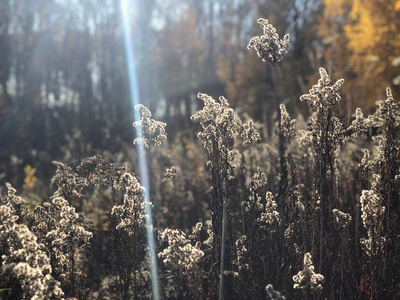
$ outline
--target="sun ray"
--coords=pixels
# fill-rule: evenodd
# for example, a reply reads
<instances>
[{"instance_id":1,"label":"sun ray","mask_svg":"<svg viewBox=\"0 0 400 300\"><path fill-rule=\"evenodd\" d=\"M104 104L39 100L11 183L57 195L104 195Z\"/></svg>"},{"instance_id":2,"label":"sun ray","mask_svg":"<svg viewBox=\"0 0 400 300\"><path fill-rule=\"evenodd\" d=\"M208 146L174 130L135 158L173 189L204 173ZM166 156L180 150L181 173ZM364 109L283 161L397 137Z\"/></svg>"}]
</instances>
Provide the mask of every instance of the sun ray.
<instances>
[{"instance_id":1,"label":"sun ray","mask_svg":"<svg viewBox=\"0 0 400 300\"><path fill-rule=\"evenodd\" d=\"M147 240L149 249L151 278L153 297L156 300L160 299L159 290L158 273L153 230L153 225L150 200L149 185L149 178L147 164L146 155L143 143L137 143L137 148L139 168L141 184L145 188L144 199L145 203L146 223ZM130 90L130 95L133 107L139 104L139 89L137 81L134 58L133 40L132 39L130 11L129 6L129 0L120 0L120 5L122 20L125 49L128 67L128 71ZM142 129L140 125L135 127L137 137L142 139ZM135 121L140 121L140 112L135 109Z\"/></svg>"}]
</instances>

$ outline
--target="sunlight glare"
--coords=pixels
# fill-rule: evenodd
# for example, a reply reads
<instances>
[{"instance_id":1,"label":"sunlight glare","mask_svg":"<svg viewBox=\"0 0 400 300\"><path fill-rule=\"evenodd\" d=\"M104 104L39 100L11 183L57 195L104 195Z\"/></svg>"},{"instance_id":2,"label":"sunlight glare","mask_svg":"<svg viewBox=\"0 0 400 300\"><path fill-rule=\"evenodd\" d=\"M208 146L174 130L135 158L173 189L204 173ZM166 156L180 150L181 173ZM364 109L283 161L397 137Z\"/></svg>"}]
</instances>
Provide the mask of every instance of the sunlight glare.
<instances>
[{"instance_id":1,"label":"sunlight glare","mask_svg":"<svg viewBox=\"0 0 400 300\"><path fill-rule=\"evenodd\" d=\"M152 285L153 299L157 300L160 299L159 290L158 273L153 230L153 225L150 200L149 185L149 178L145 151L143 143L138 143L137 148L139 168L141 184L145 189L143 201L147 199L145 203L146 223L146 228L149 251L150 263L150 268ZM129 5L130 1L128 0L120 0L120 5L122 20L125 49L128 67L128 71L130 88L130 95L133 106L139 105L139 91L137 81L134 58L134 53L131 28L131 22ZM142 138L142 130L140 126L136 127L136 134L137 138ZM135 121L140 121L140 112L135 109Z\"/></svg>"}]
</instances>

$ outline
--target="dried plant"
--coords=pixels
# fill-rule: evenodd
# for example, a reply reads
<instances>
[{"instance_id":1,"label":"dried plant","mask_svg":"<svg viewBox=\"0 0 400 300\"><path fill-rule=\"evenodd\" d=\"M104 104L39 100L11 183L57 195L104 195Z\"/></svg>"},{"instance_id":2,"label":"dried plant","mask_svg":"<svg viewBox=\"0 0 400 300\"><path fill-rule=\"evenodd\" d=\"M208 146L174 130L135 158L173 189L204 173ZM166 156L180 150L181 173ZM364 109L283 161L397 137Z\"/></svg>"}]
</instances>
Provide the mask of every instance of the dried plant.
<instances>
[{"instance_id":1,"label":"dried plant","mask_svg":"<svg viewBox=\"0 0 400 300\"><path fill-rule=\"evenodd\" d=\"M269 284L266 286L266 290L270 299L273 300L285 300L286 298L279 292L275 290L274 291L273 285Z\"/></svg>"},{"instance_id":2,"label":"dried plant","mask_svg":"<svg viewBox=\"0 0 400 300\"><path fill-rule=\"evenodd\" d=\"M194 229L193 233L188 237L180 230L166 229L159 233L160 252L158 254L159 258L161 259L167 270L171 273L173 281L178 283L180 283L173 288L177 293L177 298L198 298L201 294L201 286L202 278L204 275L201 266L201 261L205 253L201 249L201 243L199 240L199 235L202 227L202 223L198 223ZM184 286L193 286L192 290L185 290Z\"/></svg>"},{"instance_id":3,"label":"dried plant","mask_svg":"<svg viewBox=\"0 0 400 300\"><path fill-rule=\"evenodd\" d=\"M164 181L166 181L171 179L176 175L177 171L177 169L173 166L170 168L166 169L164 176L163 182Z\"/></svg>"},{"instance_id":4,"label":"dried plant","mask_svg":"<svg viewBox=\"0 0 400 300\"><path fill-rule=\"evenodd\" d=\"M165 264L173 268L178 267L183 274L187 274L191 272L201 258L203 257L204 253L200 250L200 246L198 243L193 246L190 241L182 231L178 230L167 229L160 233L160 243L166 242L168 245L165 249L158 254Z\"/></svg>"},{"instance_id":5,"label":"dried plant","mask_svg":"<svg viewBox=\"0 0 400 300\"><path fill-rule=\"evenodd\" d=\"M332 211L334 215L336 224L339 226L344 228L348 226L352 219L351 215L347 213L345 213L337 209L333 209L333 211Z\"/></svg>"},{"instance_id":6,"label":"dried plant","mask_svg":"<svg viewBox=\"0 0 400 300\"><path fill-rule=\"evenodd\" d=\"M277 207L277 205L271 192L267 192L265 197L266 201L265 203L265 207L262 211L261 215L257 220L260 224L261 227L265 226L264 224L268 225L269 230L273 231L274 225L279 225L281 221L280 217L279 212L276 211Z\"/></svg>"},{"instance_id":7,"label":"dried plant","mask_svg":"<svg viewBox=\"0 0 400 300\"><path fill-rule=\"evenodd\" d=\"M157 121L151 118L151 113L143 104L139 104L135 106L135 110L140 110L141 116L140 120L133 123L133 127L140 126L142 132L141 136L134 140L134 144L143 143L146 148L157 147L161 145L167 138L165 130L166 124L162 122Z\"/></svg>"},{"instance_id":8,"label":"dried plant","mask_svg":"<svg viewBox=\"0 0 400 300\"><path fill-rule=\"evenodd\" d=\"M268 23L268 20L260 18L257 21L260 25L263 31L263 35L253 37L250 41L247 47L249 49L253 48L257 53L258 57L264 61L268 61L272 63L280 62L282 60L288 49L290 36L286 34L283 39L279 39L279 35L277 34L276 29L273 25Z\"/></svg>"},{"instance_id":9,"label":"dried plant","mask_svg":"<svg viewBox=\"0 0 400 300\"><path fill-rule=\"evenodd\" d=\"M280 129L284 137L294 137L296 134L296 121L295 119L291 119L286 109L285 105L281 104L280 107Z\"/></svg>"},{"instance_id":10,"label":"dried plant","mask_svg":"<svg viewBox=\"0 0 400 300\"><path fill-rule=\"evenodd\" d=\"M236 259L235 263L238 267L239 272L243 270L247 270L249 269L249 265L247 261L248 260L247 255L248 257L247 253L248 251L246 246L247 242L247 237L243 234L236 242L236 255L237 259Z\"/></svg>"},{"instance_id":11,"label":"dried plant","mask_svg":"<svg viewBox=\"0 0 400 300\"><path fill-rule=\"evenodd\" d=\"M17 224L19 217L15 207L20 208L24 206L24 202L21 197L15 196L15 190L8 184L8 195L0 197L0 240L2 245L1 268L1 272L2 276L9 276L18 282L22 290L19 296L24 299L63 299L64 293L60 286L60 282L54 279L52 275L52 267L50 263L50 259L46 252L43 244L38 243L37 238L29 229L26 224ZM12 289L17 289L17 286L12 286Z\"/></svg>"},{"instance_id":12,"label":"dried plant","mask_svg":"<svg viewBox=\"0 0 400 300\"><path fill-rule=\"evenodd\" d=\"M70 206L64 198L55 195L51 203L44 202L43 205L35 208L35 221L32 228L35 233L38 237L41 243L45 244L50 257L54 275L61 283L64 290L68 291L68 295L73 296L78 296L81 287L85 257L93 234L85 229L82 218L75 212L75 208Z\"/></svg>"},{"instance_id":13,"label":"dried plant","mask_svg":"<svg viewBox=\"0 0 400 300\"><path fill-rule=\"evenodd\" d=\"M303 270L298 272L293 278L294 283L294 289L304 289L309 288L313 292L319 292L323 289L322 284L324 280L324 276L320 274L315 273L311 255L309 252L304 255L304 266Z\"/></svg>"},{"instance_id":14,"label":"dried plant","mask_svg":"<svg viewBox=\"0 0 400 300\"><path fill-rule=\"evenodd\" d=\"M225 247L227 235L228 213L228 204L229 200L228 196L230 183L233 178L235 165L232 163L236 154L233 149L235 137L241 134L243 128L243 124L233 109L229 107L228 101L223 97L219 98L219 103L208 95L199 93L198 97L204 101L204 108L191 117L192 121L200 124L202 129L198 134L209 157L208 165L211 169L213 193L212 206L212 228L214 237L213 242L213 257L215 262L220 265L219 280L219 297L221 300L224 296ZM253 140L257 139L253 130L250 137L247 141ZM214 274L214 286L213 291L217 290L215 283L218 275Z\"/></svg>"},{"instance_id":15,"label":"dried plant","mask_svg":"<svg viewBox=\"0 0 400 300\"><path fill-rule=\"evenodd\" d=\"M363 190L362 194L360 198L361 208L363 224L367 232L368 238L366 239L362 238L361 241L367 254L370 256L376 255L382 252L385 242L385 238L381 236L380 229L380 224L382 223L383 217L386 207L382 206L380 197L372 190Z\"/></svg>"}]
</instances>

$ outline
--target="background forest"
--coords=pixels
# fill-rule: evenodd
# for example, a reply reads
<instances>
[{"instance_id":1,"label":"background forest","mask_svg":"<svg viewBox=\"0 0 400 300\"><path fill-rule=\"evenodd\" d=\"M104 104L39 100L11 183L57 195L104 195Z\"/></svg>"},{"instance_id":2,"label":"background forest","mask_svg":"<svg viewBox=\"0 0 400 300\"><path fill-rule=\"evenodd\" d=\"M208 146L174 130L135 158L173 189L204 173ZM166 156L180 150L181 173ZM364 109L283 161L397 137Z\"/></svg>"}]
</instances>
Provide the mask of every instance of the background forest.
<instances>
[{"instance_id":1,"label":"background forest","mask_svg":"<svg viewBox=\"0 0 400 300\"><path fill-rule=\"evenodd\" d=\"M342 94L341 114L348 120L357 106L371 112L376 100L383 98L385 87L391 87L396 97L399 90L399 40L399 1L362 0L358 1L299 0L267 1L152 1L133 1L131 7L133 40L136 55L135 62L139 84L140 102L147 106L159 120L166 122L169 140L173 142L193 133L193 124L188 118L201 106L195 97L199 91L217 96L225 95L235 109L257 121L267 124L264 135L270 134L278 104L284 103L295 116L301 114L307 117L308 110L297 101L317 78L317 69L323 65L334 78L343 78L347 81ZM36 177L46 185L54 170L51 160L75 162L94 154L118 155L121 160L130 160L129 150L132 138L133 107L129 95L129 83L127 75L127 62L122 34L119 1L80 1L66 0L40 1L1 1L0 22L0 136L1 178L21 189L25 175L23 169L28 165L36 169ZM250 38L259 31L253 22L261 17L267 18L279 31L291 34L290 52L282 63L275 66L263 64L246 47ZM42 185L40 198L45 196L46 190Z\"/></svg>"},{"instance_id":2,"label":"background forest","mask_svg":"<svg viewBox=\"0 0 400 300\"><path fill-rule=\"evenodd\" d=\"M146 150L149 185L144 192L140 175L140 150L131 144L137 136L132 125L136 112L132 98L132 83L128 75L129 60L123 29L120 0L5 0L0 3L0 233L1 248L0 298L146 299L151 298L182 299L284 299L394 299L400 296L400 213L399 204L400 144L400 1L396 0L230 0L180 1L168 0L128 1L133 59L138 81L135 91L142 106L138 107L141 119L136 125L142 129ZM143 196L152 203L155 256L147 249L149 203L142 201ZM263 52L265 44L251 38L270 33L272 59ZM154 256L158 262L159 291L154 291ZM268 19L281 38L276 38L274 30L259 18ZM286 45L285 34L290 34L290 42Z\"/></svg>"}]
</instances>

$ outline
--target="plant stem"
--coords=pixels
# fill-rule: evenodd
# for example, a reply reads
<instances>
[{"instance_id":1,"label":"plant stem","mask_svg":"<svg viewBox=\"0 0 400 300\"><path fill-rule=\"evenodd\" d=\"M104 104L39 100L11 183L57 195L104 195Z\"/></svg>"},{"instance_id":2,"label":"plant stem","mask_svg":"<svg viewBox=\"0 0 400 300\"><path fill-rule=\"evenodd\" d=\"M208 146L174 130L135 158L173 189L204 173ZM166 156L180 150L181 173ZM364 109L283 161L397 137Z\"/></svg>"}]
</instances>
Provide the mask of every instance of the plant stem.
<instances>
[{"instance_id":1,"label":"plant stem","mask_svg":"<svg viewBox=\"0 0 400 300\"><path fill-rule=\"evenodd\" d=\"M221 256L220 273L219 296L219 300L225 299L224 298L224 275L225 249L227 220L227 201L223 199L223 211L222 228L221 249L221 253L220 258Z\"/></svg>"}]
</instances>

